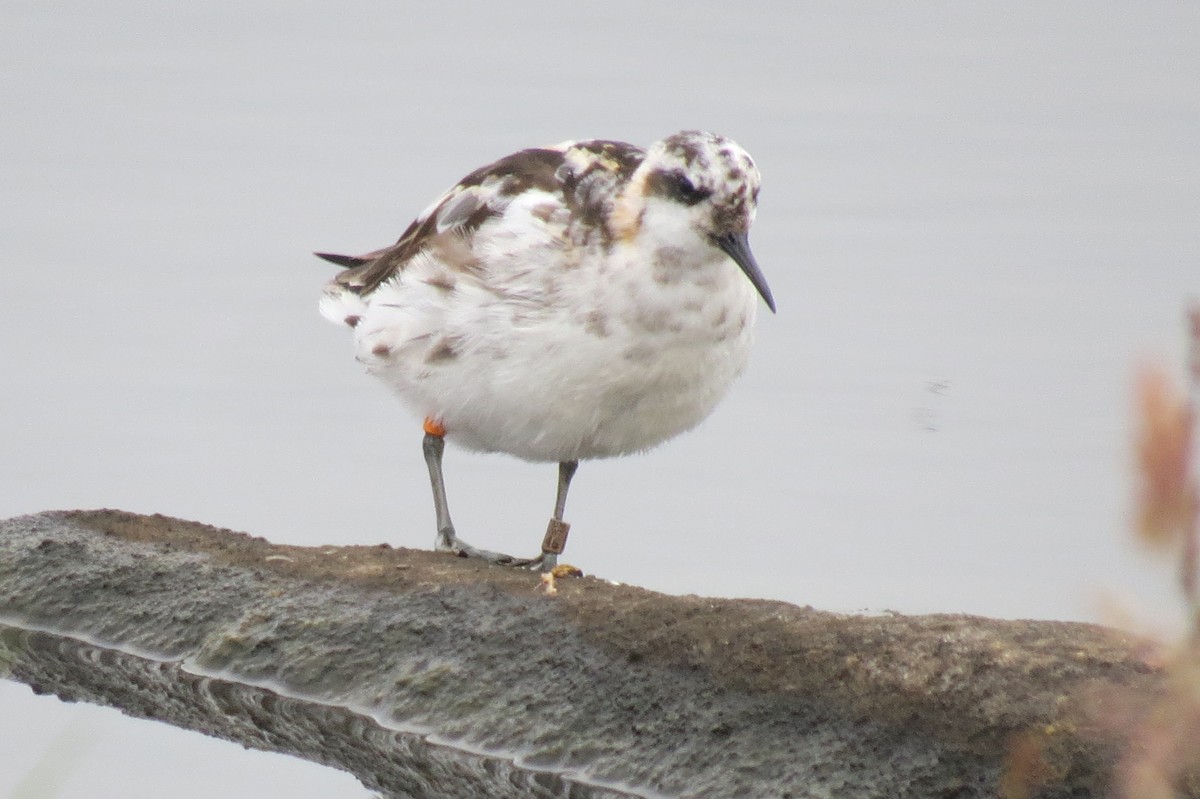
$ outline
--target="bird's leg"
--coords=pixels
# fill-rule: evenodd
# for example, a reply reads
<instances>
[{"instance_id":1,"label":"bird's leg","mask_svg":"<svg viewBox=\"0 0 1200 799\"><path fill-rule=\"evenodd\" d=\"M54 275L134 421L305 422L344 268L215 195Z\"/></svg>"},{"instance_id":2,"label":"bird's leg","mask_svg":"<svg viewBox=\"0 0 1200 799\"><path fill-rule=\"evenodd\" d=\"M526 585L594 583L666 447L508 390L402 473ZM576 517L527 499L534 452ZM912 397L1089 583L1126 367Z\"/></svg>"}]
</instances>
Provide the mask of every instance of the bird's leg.
<instances>
[{"instance_id":1,"label":"bird's leg","mask_svg":"<svg viewBox=\"0 0 1200 799\"><path fill-rule=\"evenodd\" d=\"M437 530L435 550L448 552L465 557L476 557L494 563L550 571L557 565L557 557L565 546L569 525L562 520L570 483L578 465L578 461L567 461L559 463L559 475L554 516L551 520L542 544L542 555L531 559L520 559L504 554L478 549L458 539L449 513L442 468L445 428L433 418L426 418L424 425L423 451L429 473L435 507Z\"/></svg>"},{"instance_id":2,"label":"bird's leg","mask_svg":"<svg viewBox=\"0 0 1200 799\"><path fill-rule=\"evenodd\" d=\"M578 461L574 460L559 463L559 474L554 515L553 519L562 522L570 483L578 467Z\"/></svg>"},{"instance_id":3,"label":"bird's leg","mask_svg":"<svg viewBox=\"0 0 1200 799\"><path fill-rule=\"evenodd\" d=\"M542 545L542 554L538 557L521 564L544 572L553 570L557 564L557 558L564 550L570 526L563 519L567 496L571 481L578 467L578 460L559 462L559 473L554 514L549 523Z\"/></svg>"},{"instance_id":4,"label":"bird's leg","mask_svg":"<svg viewBox=\"0 0 1200 799\"><path fill-rule=\"evenodd\" d=\"M442 462L445 430L441 424L432 419L426 419L424 427L423 451L429 473L435 506L437 530L435 550L448 552L467 557L478 557L491 562L507 564L512 563L516 560L510 556L475 548L457 538L449 513L442 470Z\"/></svg>"},{"instance_id":5,"label":"bird's leg","mask_svg":"<svg viewBox=\"0 0 1200 799\"><path fill-rule=\"evenodd\" d=\"M436 515L437 533L436 550L451 550L456 540L456 534L449 513L442 471L442 460L444 449L444 436L427 431L423 440L423 451L430 476Z\"/></svg>"}]
</instances>

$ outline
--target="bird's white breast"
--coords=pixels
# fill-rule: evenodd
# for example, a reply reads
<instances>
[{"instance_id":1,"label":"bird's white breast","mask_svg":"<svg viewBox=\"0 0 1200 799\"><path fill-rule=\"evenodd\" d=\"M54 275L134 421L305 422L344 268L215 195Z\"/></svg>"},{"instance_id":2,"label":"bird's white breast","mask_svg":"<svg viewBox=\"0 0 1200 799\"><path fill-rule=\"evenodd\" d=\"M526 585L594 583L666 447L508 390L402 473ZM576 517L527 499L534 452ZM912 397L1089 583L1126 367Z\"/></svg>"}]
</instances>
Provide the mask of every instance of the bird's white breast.
<instances>
[{"instance_id":1,"label":"bird's white breast","mask_svg":"<svg viewBox=\"0 0 1200 799\"><path fill-rule=\"evenodd\" d=\"M433 253L419 255L394 279L359 301L366 304L355 332L358 357L418 414L440 420L450 439L473 449L505 452L533 461L557 461L614 456L647 449L695 426L708 415L746 364L757 300L750 285L725 255L710 247L680 248L642 237L607 248L572 245L557 222L546 197L530 196L504 215L512 224L499 224L472 243L480 262L474 269L453 271Z\"/></svg>"}]
</instances>

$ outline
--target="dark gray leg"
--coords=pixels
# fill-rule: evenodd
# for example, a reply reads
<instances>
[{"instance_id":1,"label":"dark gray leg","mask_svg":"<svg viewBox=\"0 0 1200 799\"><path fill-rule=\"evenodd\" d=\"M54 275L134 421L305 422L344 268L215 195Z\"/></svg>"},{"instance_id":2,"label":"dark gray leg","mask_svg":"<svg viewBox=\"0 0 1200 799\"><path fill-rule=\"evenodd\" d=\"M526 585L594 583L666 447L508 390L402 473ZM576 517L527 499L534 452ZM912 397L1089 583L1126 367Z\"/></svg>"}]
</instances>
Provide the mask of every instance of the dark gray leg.
<instances>
[{"instance_id":1,"label":"dark gray leg","mask_svg":"<svg viewBox=\"0 0 1200 799\"><path fill-rule=\"evenodd\" d=\"M444 436L426 432L423 442L423 451L429 473L435 507L437 531L435 550L448 552L465 557L477 557L493 563L531 568L548 571L554 568L565 544L569 527L563 520L563 516L569 487L578 465L577 461L560 462L555 509L542 544L542 553L537 558L519 559L508 555L475 548L457 537L449 512L442 469L442 461L444 450Z\"/></svg>"},{"instance_id":2,"label":"dark gray leg","mask_svg":"<svg viewBox=\"0 0 1200 799\"><path fill-rule=\"evenodd\" d=\"M560 462L554 515L550 521L543 542L541 556L531 561L528 565L544 571L551 571L557 564L558 555L564 550L569 529L569 525L563 519L567 497L571 481L578 467L578 460Z\"/></svg>"},{"instance_id":3,"label":"dark gray leg","mask_svg":"<svg viewBox=\"0 0 1200 799\"><path fill-rule=\"evenodd\" d=\"M435 506L437 530L437 539L435 547L438 550L451 550L456 540L456 534L449 513L442 471L442 460L444 449L444 438L426 433L423 442L423 451L430 477Z\"/></svg>"},{"instance_id":4,"label":"dark gray leg","mask_svg":"<svg viewBox=\"0 0 1200 799\"><path fill-rule=\"evenodd\" d=\"M571 481L578 467L578 461L567 461L559 464L559 475L554 516L556 520L562 521L565 510L566 500Z\"/></svg>"},{"instance_id":5,"label":"dark gray leg","mask_svg":"<svg viewBox=\"0 0 1200 799\"><path fill-rule=\"evenodd\" d=\"M435 506L437 530L435 550L451 552L460 556L477 557L496 563L511 564L517 560L510 556L476 548L462 541L457 537L449 513L442 471L442 458L444 450L444 440L442 436L426 433L423 442L423 450L429 473Z\"/></svg>"}]
</instances>

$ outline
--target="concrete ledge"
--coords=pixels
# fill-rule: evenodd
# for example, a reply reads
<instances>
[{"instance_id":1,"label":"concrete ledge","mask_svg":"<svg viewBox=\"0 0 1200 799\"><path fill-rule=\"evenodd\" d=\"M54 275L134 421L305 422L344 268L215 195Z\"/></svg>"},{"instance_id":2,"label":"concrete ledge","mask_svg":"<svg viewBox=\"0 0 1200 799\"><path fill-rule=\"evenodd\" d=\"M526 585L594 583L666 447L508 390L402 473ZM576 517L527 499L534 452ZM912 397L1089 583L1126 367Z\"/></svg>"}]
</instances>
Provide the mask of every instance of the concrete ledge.
<instances>
[{"instance_id":1,"label":"concrete ledge","mask_svg":"<svg viewBox=\"0 0 1200 799\"><path fill-rule=\"evenodd\" d=\"M672 597L589 578L560 580L556 597L543 594L536 575L430 553L379 547L296 548L176 519L111 511L46 512L0 522L0 674L65 699L94 702L252 746L296 755L349 771L370 788L392 797L995 797L1015 735L1036 743L1039 787L1020 796L1061 797L1104 794L1114 757L1114 742L1083 728L1080 694L1106 684L1153 692L1161 681L1119 633L1091 625L949 616L848 616L766 601Z\"/></svg>"}]
</instances>

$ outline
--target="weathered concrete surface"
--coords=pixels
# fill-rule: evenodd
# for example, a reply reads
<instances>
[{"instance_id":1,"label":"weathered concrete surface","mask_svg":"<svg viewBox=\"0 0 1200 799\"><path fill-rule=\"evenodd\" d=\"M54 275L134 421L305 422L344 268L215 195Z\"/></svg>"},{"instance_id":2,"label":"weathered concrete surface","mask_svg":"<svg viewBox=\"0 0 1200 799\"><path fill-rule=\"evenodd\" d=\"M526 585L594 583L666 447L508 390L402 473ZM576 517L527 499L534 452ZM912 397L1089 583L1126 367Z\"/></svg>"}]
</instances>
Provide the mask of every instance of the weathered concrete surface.
<instances>
[{"instance_id":1,"label":"weathered concrete surface","mask_svg":"<svg viewBox=\"0 0 1200 799\"><path fill-rule=\"evenodd\" d=\"M44 513L0 522L0 673L65 699L95 702L261 748L286 752L348 770L373 789L393 797L995 797L1014 734L1038 742L1042 784L1027 795L1049 797L1104 795L1114 754L1111 743L1081 729L1079 692L1100 683L1152 691L1160 679L1118 633L1090 625L948 616L846 616L765 601L673 597L587 578L560 581L558 596L541 594L536 575L426 552L364 547L295 548L182 520L110 511Z\"/></svg>"}]
</instances>

